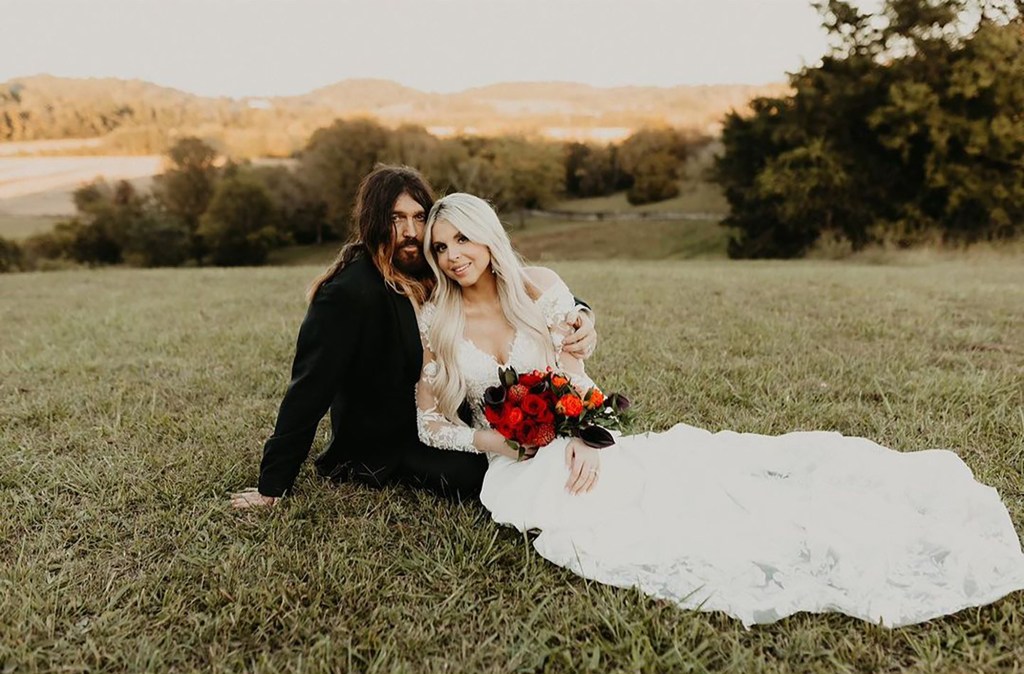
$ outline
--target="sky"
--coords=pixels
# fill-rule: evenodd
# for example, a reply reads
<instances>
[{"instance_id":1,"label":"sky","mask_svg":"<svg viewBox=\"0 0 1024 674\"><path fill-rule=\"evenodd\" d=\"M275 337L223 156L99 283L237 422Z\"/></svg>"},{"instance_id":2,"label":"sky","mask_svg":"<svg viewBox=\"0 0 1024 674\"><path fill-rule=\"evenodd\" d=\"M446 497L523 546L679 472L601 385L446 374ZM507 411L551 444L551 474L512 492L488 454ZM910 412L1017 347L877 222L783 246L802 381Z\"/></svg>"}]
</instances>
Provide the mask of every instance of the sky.
<instances>
[{"instance_id":1,"label":"sky","mask_svg":"<svg viewBox=\"0 0 1024 674\"><path fill-rule=\"evenodd\" d=\"M361 0L0 0L0 82L42 72L60 76L137 78L203 95L243 97L299 94L348 78L383 78L425 91L450 92L501 81L574 81L598 86L763 83L784 81L786 73L817 62L827 48L826 36L808 0Z\"/></svg>"}]
</instances>

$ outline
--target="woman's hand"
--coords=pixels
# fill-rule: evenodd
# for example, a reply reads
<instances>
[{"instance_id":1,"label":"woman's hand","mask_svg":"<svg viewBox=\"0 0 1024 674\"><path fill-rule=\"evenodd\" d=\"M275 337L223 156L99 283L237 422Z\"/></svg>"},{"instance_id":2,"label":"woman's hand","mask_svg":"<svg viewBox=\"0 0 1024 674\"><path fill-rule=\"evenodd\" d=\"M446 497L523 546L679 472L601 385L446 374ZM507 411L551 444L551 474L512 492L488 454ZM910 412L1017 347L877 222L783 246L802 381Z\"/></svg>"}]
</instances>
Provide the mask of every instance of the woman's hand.
<instances>
[{"instance_id":1,"label":"woman's hand","mask_svg":"<svg viewBox=\"0 0 1024 674\"><path fill-rule=\"evenodd\" d=\"M567 325L575 330L566 336L562 344L562 350L568 354L579 360L585 360L593 354L597 344L597 332L592 318L585 312L575 310L567 316Z\"/></svg>"},{"instance_id":2,"label":"woman's hand","mask_svg":"<svg viewBox=\"0 0 1024 674\"><path fill-rule=\"evenodd\" d=\"M272 506L279 500L277 497L265 496L259 493L256 488L249 488L231 495L231 507L238 509L246 509L256 507L263 507Z\"/></svg>"},{"instance_id":3,"label":"woman's hand","mask_svg":"<svg viewBox=\"0 0 1024 674\"><path fill-rule=\"evenodd\" d=\"M600 456L600 450L589 446L578 438L574 438L566 445L565 456L565 462L570 471L565 487L571 494L576 495L591 491L598 481L601 463Z\"/></svg>"}]
</instances>

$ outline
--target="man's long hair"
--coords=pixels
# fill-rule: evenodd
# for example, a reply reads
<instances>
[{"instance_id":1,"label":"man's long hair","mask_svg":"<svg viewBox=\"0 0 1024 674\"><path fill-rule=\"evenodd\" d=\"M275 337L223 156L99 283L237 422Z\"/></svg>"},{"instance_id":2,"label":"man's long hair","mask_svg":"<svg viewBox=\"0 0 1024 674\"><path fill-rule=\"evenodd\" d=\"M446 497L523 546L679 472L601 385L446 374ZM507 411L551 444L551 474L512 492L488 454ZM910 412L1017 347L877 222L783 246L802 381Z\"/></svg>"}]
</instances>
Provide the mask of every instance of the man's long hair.
<instances>
[{"instance_id":1,"label":"man's long hair","mask_svg":"<svg viewBox=\"0 0 1024 674\"><path fill-rule=\"evenodd\" d=\"M435 284L429 272L420 279L395 267L393 259L398 242L392 219L393 206L401 194L407 194L429 212L434 202L433 192L426 180L417 170L407 166L378 164L360 183L352 215L355 230L329 267L311 283L307 296L311 302L321 286L333 278L348 264L361 255L368 255L391 288L420 304L425 301Z\"/></svg>"}]
</instances>

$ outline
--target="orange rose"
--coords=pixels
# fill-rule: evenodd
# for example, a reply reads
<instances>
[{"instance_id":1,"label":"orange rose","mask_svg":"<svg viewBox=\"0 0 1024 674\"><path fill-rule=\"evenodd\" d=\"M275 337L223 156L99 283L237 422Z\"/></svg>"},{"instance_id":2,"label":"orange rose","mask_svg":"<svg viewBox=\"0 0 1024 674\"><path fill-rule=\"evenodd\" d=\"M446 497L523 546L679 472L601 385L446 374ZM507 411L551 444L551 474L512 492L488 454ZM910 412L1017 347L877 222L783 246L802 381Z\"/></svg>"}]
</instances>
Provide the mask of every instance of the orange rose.
<instances>
[{"instance_id":1,"label":"orange rose","mask_svg":"<svg viewBox=\"0 0 1024 674\"><path fill-rule=\"evenodd\" d=\"M585 406L589 409L594 409L601 406L605 400L605 395L596 387L589 390L586 397Z\"/></svg>"},{"instance_id":2,"label":"orange rose","mask_svg":"<svg viewBox=\"0 0 1024 674\"><path fill-rule=\"evenodd\" d=\"M562 396L558 401L556 405L556 410L561 414L567 417L578 417L583 411L583 404L580 398L576 395L571 393Z\"/></svg>"},{"instance_id":3,"label":"orange rose","mask_svg":"<svg viewBox=\"0 0 1024 674\"><path fill-rule=\"evenodd\" d=\"M553 375L551 379L552 386L555 388L561 388L565 386L569 383L568 379L562 376L558 375Z\"/></svg>"}]
</instances>

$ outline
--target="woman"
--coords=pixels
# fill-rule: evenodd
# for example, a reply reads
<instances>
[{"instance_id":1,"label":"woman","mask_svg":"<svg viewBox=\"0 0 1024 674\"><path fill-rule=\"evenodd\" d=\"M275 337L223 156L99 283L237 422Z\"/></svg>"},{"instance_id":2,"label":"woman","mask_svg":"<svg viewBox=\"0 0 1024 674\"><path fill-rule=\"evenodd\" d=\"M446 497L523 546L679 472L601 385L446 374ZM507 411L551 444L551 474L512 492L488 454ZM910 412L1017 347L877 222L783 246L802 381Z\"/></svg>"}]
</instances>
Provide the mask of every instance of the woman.
<instances>
[{"instance_id":1,"label":"woman","mask_svg":"<svg viewBox=\"0 0 1024 674\"><path fill-rule=\"evenodd\" d=\"M498 432L488 428L480 404L485 388L498 384L498 366L510 365L520 372L552 366L565 370L581 388L591 385L580 362L559 352L559 346L573 302L570 291L552 271L522 267L494 211L481 198L452 193L431 208L424 240L426 257L439 283L419 315L425 365L417 389L418 425L422 441L444 449L485 452L490 460L480 498L497 522L540 533L533 544L542 556L583 576L617 586L631 586L689 608L723 611L747 624L772 622L798 611L836 611L889 626L910 624L991 602L1024 586L1024 553L1007 512L995 490L977 483L965 464L949 450L897 453L867 440L828 432L792 433L776 437L726 432L714 434L682 423L663 433L618 438L617 445L599 451L574 440L556 439L527 461L518 461ZM474 403L472 427L456 421L459 404L466 398Z\"/></svg>"}]
</instances>

